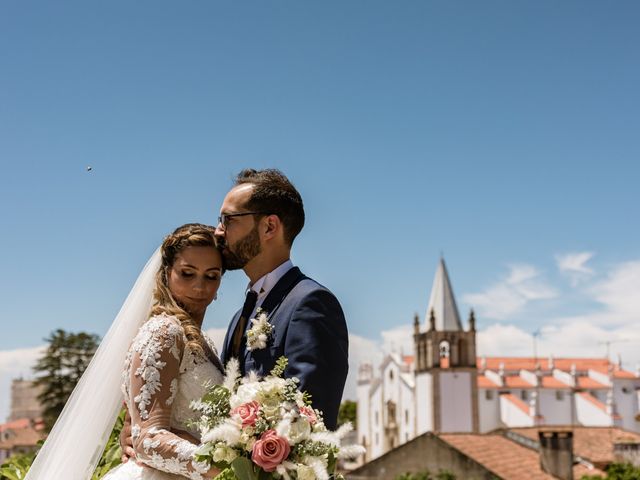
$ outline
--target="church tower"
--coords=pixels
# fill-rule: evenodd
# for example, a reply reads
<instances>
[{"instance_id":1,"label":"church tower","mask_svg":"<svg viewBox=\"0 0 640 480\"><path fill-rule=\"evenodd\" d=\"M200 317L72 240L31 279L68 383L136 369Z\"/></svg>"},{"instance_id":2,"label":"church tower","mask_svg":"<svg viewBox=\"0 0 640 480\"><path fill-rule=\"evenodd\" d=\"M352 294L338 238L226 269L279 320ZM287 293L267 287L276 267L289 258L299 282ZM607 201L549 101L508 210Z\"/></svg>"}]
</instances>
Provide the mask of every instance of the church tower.
<instances>
[{"instance_id":1,"label":"church tower","mask_svg":"<svg viewBox=\"0 0 640 480\"><path fill-rule=\"evenodd\" d=\"M416 315L414 321L416 417L416 430L418 435L429 431L442 432L479 432L479 424L476 355L476 334L474 312L470 313L468 331L463 329L445 263L441 257L435 276L428 307L425 318L425 327L424 332Z\"/></svg>"}]
</instances>

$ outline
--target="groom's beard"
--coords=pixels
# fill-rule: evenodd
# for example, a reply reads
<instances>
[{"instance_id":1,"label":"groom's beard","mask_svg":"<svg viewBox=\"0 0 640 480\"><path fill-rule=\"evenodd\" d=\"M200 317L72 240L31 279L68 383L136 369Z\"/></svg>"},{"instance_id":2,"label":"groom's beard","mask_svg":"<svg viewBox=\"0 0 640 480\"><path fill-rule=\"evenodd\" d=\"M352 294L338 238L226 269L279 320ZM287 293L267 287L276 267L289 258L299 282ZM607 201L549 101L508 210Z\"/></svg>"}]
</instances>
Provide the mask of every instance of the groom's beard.
<instances>
[{"instance_id":1,"label":"groom's beard","mask_svg":"<svg viewBox=\"0 0 640 480\"><path fill-rule=\"evenodd\" d=\"M230 246L225 242L222 251L225 263L225 268L228 270L233 270L242 269L251 260L261 252L260 239L257 224L248 234L236 243L232 251Z\"/></svg>"}]
</instances>

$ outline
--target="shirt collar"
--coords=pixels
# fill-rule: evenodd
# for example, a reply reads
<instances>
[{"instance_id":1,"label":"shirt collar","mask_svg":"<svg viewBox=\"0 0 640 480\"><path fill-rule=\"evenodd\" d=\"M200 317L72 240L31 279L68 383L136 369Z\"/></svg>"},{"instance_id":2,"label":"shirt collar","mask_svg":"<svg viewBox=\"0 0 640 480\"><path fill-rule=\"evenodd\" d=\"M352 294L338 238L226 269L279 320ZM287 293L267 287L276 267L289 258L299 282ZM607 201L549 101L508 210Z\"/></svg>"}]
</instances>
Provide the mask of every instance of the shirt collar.
<instances>
[{"instance_id":1,"label":"shirt collar","mask_svg":"<svg viewBox=\"0 0 640 480\"><path fill-rule=\"evenodd\" d=\"M258 302L261 304L271 290L284 275L286 273L293 267L293 262L289 259L270 272L264 275L253 284L248 286L247 291L250 289L256 291L258 294Z\"/></svg>"}]
</instances>

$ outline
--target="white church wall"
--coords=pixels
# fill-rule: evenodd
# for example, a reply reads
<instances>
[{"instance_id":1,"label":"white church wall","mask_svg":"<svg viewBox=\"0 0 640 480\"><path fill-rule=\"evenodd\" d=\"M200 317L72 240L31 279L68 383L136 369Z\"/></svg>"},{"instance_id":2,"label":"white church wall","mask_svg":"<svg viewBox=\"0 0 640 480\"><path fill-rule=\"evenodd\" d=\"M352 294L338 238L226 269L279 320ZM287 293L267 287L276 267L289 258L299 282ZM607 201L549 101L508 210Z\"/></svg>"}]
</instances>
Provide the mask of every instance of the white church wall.
<instances>
[{"instance_id":1,"label":"white church wall","mask_svg":"<svg viewBox=\"0 0 640 480\"><path fill-rule=\"evenodd\" d=\"M398 406L399 392L399 387L398 382L401 381L398 374L399 373L399 369L395 362L391 361L382 371L382 381L384 386L383 391L384 393L383 404L387 406L387 402L391 401ZM385 413L385 421L387 421L386 412Z\"/></svg>"},{"instance_id":2,"label":"white church wall","mask_svg":"<svg viewBox=\"0 0 640 480\"><path fill-rule=\"evenodd\" d=\"M384 453L383 448L383 444L384 440L383 431L382 385L380 385L373 393L370 398L371 409L370 414L371 436L371 458L375 458Z\"/></svg>"},{"instance_id":3,"label":"white church wall","mask_svg":"<svg viewBox=\"0 0 640 480\"><path fill-rule=\"evenodd\" d=\"M416 414L416 436L428 432L433 431L433 379L430 373L418 373L416 376L416 405L417 409Z\"/></svg>"},{"instance_id":4,"label":"white church wall","mask_svg":"<svg viewBox=\"0 0 640 480\"><path fill-rule=\"evenodd\" d=\"M401 443L405 443L415 437L415 431L414 427L415 423L414 399L415 391L403 381L400 384L400 396L401 400L399 404L398 415L399 419L400 431L399 435Z\"/></svg>"},{"instance_id":5,"label":"white church wall","mask_svg":"<svg viewBox=\"0 0 640 480\"><path fill-rule=\"evenodd\" d=\"M371 425L370 420L370 413L371 409L369 393L370 387L370 382L368 382L357 386L357 422L358 442L365 447L369 451L371 443L371 434L370 429Z\"/></svg>"},{"instance_id":6,"label":"white church wall","mask_svg":"<svg viewBox=\"0 0 640 480\"><path fill-rule=\"evenodd\" d=\"M479 427L481 434L501 427L499 397L497 389L479 389L478 392L479 420Z\"/></svg>"},{"instance_id":7,"label":"white church wall","mask_svg":"<svg viewBox=\"0 0 640 480\"><path fill-rule=\"evenodd\" d=\"M470 372L440 372L440 430L443 432L469 432L473 431L472 409L472 376Z\"/></svg>"}]
</instances>

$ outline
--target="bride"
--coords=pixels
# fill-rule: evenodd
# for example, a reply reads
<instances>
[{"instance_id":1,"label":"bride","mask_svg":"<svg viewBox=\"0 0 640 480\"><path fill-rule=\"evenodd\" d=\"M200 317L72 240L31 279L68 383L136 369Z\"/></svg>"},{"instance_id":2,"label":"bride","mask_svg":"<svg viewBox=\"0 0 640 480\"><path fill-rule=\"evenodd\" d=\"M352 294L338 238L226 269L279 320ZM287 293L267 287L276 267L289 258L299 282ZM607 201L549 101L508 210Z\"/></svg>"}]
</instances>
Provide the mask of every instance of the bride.
<instances>
[{"instance_id":1,"label":"bride","mask_svg":"<svg viewBox=\"0 0 640 480\"><path fill-rule=\"evenodd\" d=\"M222 257L215 246L214 228L199 224L188 224L180 227L167 237L147 265L101 344L27 475L26 480L61 478L84 480L89 479L101 454L124 396L126 407L131 419L131 434L137 459L118 466L102 478L106 480L166 480L184 478L199 479L214 478L220 471L194 461L193 454L199 444L198 431L189 426L194 414L189 407L191 401L205 395L204 383L220 383L222 379L222 366L212 343L203 333L201 328L207 306L215 299L223 271ZM124 370L121 375L114 372L124 359Z\"/></svg>"}]
</instances>

